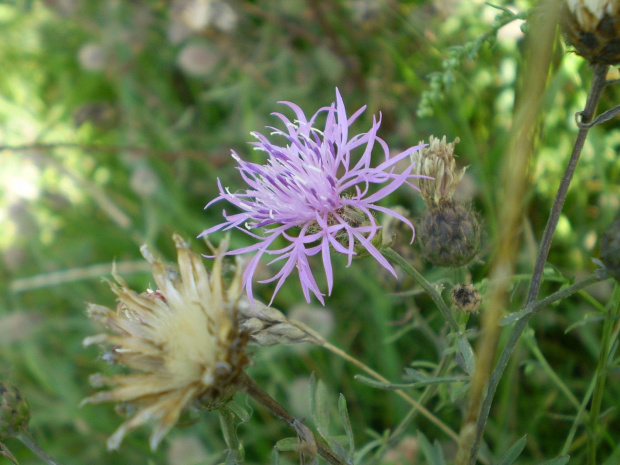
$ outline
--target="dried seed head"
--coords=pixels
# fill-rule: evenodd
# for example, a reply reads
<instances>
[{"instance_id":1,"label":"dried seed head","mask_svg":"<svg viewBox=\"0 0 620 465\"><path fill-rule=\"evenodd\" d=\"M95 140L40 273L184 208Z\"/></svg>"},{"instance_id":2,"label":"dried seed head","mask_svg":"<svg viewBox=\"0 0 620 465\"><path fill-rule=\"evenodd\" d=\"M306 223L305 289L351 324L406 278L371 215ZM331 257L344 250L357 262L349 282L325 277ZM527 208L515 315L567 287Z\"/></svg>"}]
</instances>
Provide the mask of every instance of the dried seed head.
<instances>
[{"instance_id":1,"label":"dried seed head","mask_svg":"<svg viewBox=\"0 0 620 465\"><path fill-rule=\"evenodd\" d=\"M613 65L620 62L620 0L565 0L562 13L562 29L565 41L576 49L576 53L583 57L591 63L596 63Z\"/></svg>"},{"instance_id":2,"label":"dried seed head","mask_svg":"<svg viewBox=\"0 0 620 465\"><path fill-rule=\"evenodd\" d=\"M425 211L417 228L417 241L420 245L423 257L438 266L457 267L469 264L475 259L480 249L481 241L481 228L479 216L470 205L465 205L445 198L438 203L432 202L428 203Z\"/></svg>"},{"instance_id":3,"label":"dried seed head","mask_svg":"<svg viewBox=\"0 0 620 465\"><path fill-rule=\"evenodd\" d=\"M608 228L601 240L601 258L606 268L608 273L616 279L620 281L620 215L612 223Z\"/></svg>"},{"instance_id":4,"label":"dried seed head","mask_svg":"<svg viewBox=\"0 0 620 465\"><path fill-rule=\"evenodd\" d=\"M30 418L30 413L28 405L18 389L14 386L4 382L0 382L0 439L16 435L27 428Z\"/></svg>"},{"instance_id":5,"label":"dried seed head","mask_svg":"<svg viewBox=\"0 0 620 465\"><path fill-rule=\"evenodd\" d=\"M429 177L419 179L419 186L422 194L426 202L433 201L438 204L442 199L451 199L454 194L457 185L465 174L466 168L457 169L456 164L454 150L455 145L459 142L459 137L450 143L446 143L446 135L441 140L430 136L428 147L419 150L411 155L412 161L416 163L414 170L416 174Z\"/></svg>"},{"instance_id":6,"label":"dried seed head","mask_svg":"<svg viewBox=\"0 0 620 465\"><path fill-rule=\"evenodd\" d=\"M114 348L105 357L110 361L140 372L113 376L96 375L90 379L95 386L110 385L112 389L100 392L84 400L83 403L118 402L131 407L133 414L108 440L108 449L116 449L129 431L151 421L156 423L149 442L154 450L186 407L194 401L215 404L227 401L234 393L235 382L248 360L245 351L247 334L239 328L237 320L237 305L241 290L241 267L237 267L237 273L226 289L222 277L222 263L227 244L225 240L216 251L211 274L207 273L202 258L190 250L188 243L179 236L173 236L177 248L179 272L171 272L168 266L153 257L145 246L141 250L143 255L151 264L153 277L158 289L144 293L133 292L119 276L114 276L117 283L110 285L120 301L116 311L92 303L88 309L89 317L103 324L112 332L87 337L83 345L108 344Z\"/></svg>"},{"instance_id":7,"label":"dried seed head","mask_svg":"<svg viewBox=\"0 0 620 465\"><path fill-rule=\"evenodd\" d=\"M452 288L451 294L451 298L453 306L456 311L468 313L473 313L477 314L482 300L482 298L478 290L477 291L473 285L459 284Z\"/></svg>"}]
</instances>

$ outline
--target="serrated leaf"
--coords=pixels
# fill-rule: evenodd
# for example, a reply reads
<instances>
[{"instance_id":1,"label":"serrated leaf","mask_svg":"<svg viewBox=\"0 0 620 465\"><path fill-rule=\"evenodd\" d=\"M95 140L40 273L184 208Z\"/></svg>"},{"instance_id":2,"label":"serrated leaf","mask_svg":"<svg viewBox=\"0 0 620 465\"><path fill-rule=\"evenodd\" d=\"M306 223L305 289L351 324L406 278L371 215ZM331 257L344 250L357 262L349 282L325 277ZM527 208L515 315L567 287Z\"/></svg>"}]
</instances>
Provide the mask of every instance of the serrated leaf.
<instances>
[{"instance_id":1,"label":"serrated leaf","mask_svg":"<svg viewBox=\"0 0 620 465\"><path fill-rule=\"evenodd\" d=\"M346 400L343 394L340 394L338 403L339 411L344 428L347 436L348 448L348 456L352 457L354 453L355 449L354 437L350 422L347 406Z\"/></svg>"},{"instance_id":2,"label":"serrated leaf","mask_svg":"<svg viewBox=\"0 0 620 465\"><path fill-rule=\"evenodd\" d=\"M528 436L524 436L516 441L509 449L503 457L499 460L497 465L511 465L515 462L522 452L526 445L527 440L526 437Z\"/></svg>"}]
</instances>

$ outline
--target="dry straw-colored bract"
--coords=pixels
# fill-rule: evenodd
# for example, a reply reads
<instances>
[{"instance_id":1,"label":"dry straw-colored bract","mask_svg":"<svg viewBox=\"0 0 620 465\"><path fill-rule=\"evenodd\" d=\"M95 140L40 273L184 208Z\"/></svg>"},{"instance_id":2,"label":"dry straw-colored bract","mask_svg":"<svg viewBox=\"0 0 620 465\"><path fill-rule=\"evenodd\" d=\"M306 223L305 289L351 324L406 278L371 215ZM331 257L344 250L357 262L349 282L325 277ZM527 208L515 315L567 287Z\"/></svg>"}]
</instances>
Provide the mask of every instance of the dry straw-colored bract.
<instances>
[{"instance_id":1,"label":"dry straw-colored bract","mask_svg":"<svg viewBox=\"0 0 620 465\"><path fill-rule=\"evenodd\" d=\"M156 424L150 439L151 448L155 449L165 435L177 421L182 411L194 401L204 404L223 403L234 394L236 380L247 362L245 351L247 334L239 329L236 306L241 292L240 267L226 289L222 275L222 263L227 244L225 240L216 251L211 274L207 272L202 258L190 250L188 243L177 234L174 238L178 254L179 273L153 257L144 245L141 250L143 255L150 263L157 290L144 293L134 292L117 274L111 286L120 302L116 310L91 303L87 312L93 320L103 323L110 331L86 338L83 345L108 344L114 348L104 356L114 363L128 367L132 373L112 376L94 375L91 380L95 386L110 385L113 389L101 391L86 399L82 403L119 402L135 406L135 413L117 429L108 441L108 449L116 449L129 431L151 421Z\"/></svg>"}]
</instances>

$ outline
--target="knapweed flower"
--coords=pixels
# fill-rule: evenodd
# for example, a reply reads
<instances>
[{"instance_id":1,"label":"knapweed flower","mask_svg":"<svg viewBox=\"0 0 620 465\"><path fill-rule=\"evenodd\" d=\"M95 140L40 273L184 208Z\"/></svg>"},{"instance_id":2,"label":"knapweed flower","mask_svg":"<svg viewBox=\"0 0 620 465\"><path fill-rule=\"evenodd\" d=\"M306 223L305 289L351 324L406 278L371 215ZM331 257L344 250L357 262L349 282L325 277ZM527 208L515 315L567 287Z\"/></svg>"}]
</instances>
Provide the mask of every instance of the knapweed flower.
<instances>
[{"instance_id":1,"label":"knapweed flower","mask_svg":"<svg viewBox=\"0 0 620 465\"><path fill-rule=\"evenodd\" d=\"M620 0L565 0L562 15L562 28L565 40L570 45L574 46L577 54L581 55L591 63L598 63L612 65L620 63Z\"/></svg>"},{"instance_id":2,"label":"knapweed flower","mask_svg":"<svg viewBox=\"0 0 620 465\"><path fill-rule=\"evenodd\" d=\"M101 391L83 401L82 403L119 402L134 408L136 412L116 430L107 443L109 449L117 449L124 436L131 430L151 421L156 423L150 439L150 445L154 450L177 420L182 411L194 401L202 405L224 403L234 394L235 382L247 361L245 350L247 336L238 326L236 315L237 301L242 292L240 271L236 275L229 286L225 288L222 277L222 262L226 245L225 240L216 251L212 271L208 274L201 258L190 250L188 242L175 234L179 268L178 273L153 257L143 245L142 255L151 263L153 277L158 289L144 293L137 293L130 289L120 277L115 276L117 284L110 284L119 301L116 311L93 303L89 306L88 313L91 318L104 324L111 331L86 338L83 345L108 344L114 347L104 358L138 372L107 377L99 374L90 378L95 386L110 385L113 389Z\"/></svg>"},{"instance_id":3,"label":"knapweed flower","mask_svg":"<svg viewBox=\"0 0 620 465\"><path fill-rule=\"evenodd\" d=\"M259 133L251 134L259 141L252 144L258 150L267 153L267 161L263 165L245 161L233 150L232 155L248 188L233 192L218 181L220 195L208 203L207 207L220 200L225 200L240 209L241 213L229 214L223 212L226 221L204 231L201 235L207 235L219 230L239 229L257 240L256 244L228 252L230 254L256 253L249 263L243 275L243 283L250 299L252 299L252 279L260 259L265 253L276 257L271 263L284 261L283 266L275 276L262 282L278 281L273 296L296 267L305 298L310 303L310 291L324 304L324 297L315 280L308 258L320 253L325 271L329 295L333 286L333 272L330 254L332 250L348 256L348 267L353 258L363 252L371 255L395 276L395 271L375 246L381 239L379 225L374 216L375 212L387 213L406 223L414 232L412 223L394 210L377 205L379 201L404 184L411 185L413 162L409 162L402 172L396 172L396 166L421 146L412 147L392 157L386 142L376 135L381 122L374 118L370 131L349 137L349 128L366 107L362 108L348 117L340 93L336 89L336 103L320 109L308 120L300 107L290 102L280 102L292 109L296 117L294 121L279 113L273 113L285 124L285 130L272 128L271 136L282 138L282 146ZM376 143L383 152L383 160L375 167L371 166L372 153ZM323 131L315 127L321 114L326 119ZM281 238L288 244L280 248L276 241ZM382 185L377 191L371 191L371 185ZM353 153L357 148L362 153L358 159Z\"/></svg>"}]
</instances>

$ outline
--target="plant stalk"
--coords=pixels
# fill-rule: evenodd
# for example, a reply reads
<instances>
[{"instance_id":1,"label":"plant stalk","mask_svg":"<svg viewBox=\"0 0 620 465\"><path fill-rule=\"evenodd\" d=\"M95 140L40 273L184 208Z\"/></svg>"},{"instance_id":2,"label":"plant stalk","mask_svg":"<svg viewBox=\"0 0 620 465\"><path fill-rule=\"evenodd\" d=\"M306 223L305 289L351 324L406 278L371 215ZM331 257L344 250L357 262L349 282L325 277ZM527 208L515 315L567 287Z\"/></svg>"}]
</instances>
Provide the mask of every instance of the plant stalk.
<instances>
[{"instance_id":1,"label":"plant stalk","mask_svg":"<svg viewBox=\"0 0 620 465\"><path fill-rule=\"evenodd\" d=\"M240 379L240 388L256 401L267 409L277 418L285 422L288 426L294 430L301 440L305 441L308 447L308 451L312 453L316 452L331 465L346 465L343 459L332 450L320 437L316 438L309 428L305 426L302 422L294 417L274 399L261 388L253 379L243 372Z\"/></svg>"},{"instance_id":2,"label":"plant stalk","mask_svg":"<svg viewBox=\"0 0 620 465\"><path fill-rule=\"evenodd\" d=\"M21 431L17 436L17 438L43 461L48 465L62 465L46 453L41 447L34 439L31 434L27 431Z\"/></svg>"},{"instance_id":3,"label":"plant stalk","mask_svg":"<svg viewBox=\"0 0 620 465\"><path fill-rule=\"evenodd\" d=\"M569 161L553 204L540 246L527 298L524 307L529 306L536 298L540 289L544 267L547 259L552 240L578 161L590 128L584 127L579 130ZM471 446L468 464L473 465L488 418L495 393L502 375L522 333L534 313L529 313L515 323L510 333L508 341L502 351L489 380L486 395L483 400L478 418L475 438ZM607 65L595 65L591 87L587 99L584 111L580 114L582 123L587 123L592 120L606 84Z\"/></svg>"}]
</instances>

